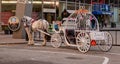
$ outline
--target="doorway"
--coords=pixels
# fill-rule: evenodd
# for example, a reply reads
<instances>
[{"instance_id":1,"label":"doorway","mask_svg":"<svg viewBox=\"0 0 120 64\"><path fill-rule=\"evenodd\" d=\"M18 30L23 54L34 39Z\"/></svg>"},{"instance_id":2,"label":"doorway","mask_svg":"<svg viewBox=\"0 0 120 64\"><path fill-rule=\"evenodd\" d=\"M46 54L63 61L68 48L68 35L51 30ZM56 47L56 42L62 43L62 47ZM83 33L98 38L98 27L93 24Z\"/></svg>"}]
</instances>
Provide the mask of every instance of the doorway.
<instances>
[{"instance_id":1,"label":"doorway","mask_svg":"<svg viewBox=\"0 0 120 64\"><path fill-rule=\"evenodd\" d=\"M44 13L44 19L48 21L50 23L52 23L55 19L55 13Z\"/></svg>"}]
</instances>

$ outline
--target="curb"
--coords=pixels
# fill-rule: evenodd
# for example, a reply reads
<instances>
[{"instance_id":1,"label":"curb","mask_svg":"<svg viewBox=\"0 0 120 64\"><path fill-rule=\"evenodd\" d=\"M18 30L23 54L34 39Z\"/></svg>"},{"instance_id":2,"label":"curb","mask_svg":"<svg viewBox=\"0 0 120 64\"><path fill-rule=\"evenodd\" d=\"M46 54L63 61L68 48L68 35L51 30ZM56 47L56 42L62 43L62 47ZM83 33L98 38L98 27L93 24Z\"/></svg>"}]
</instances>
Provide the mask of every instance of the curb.
<instances>
[{"instance_id":1,"label":"curb","mask_svg":"<svg viewBox=\"0 0 120 64\"><path fill-rule=\"evenodd\" d=\"M0 43L0 45L7 45L18 44L27 44L27 42L20 42L18 43Z\"/></svg>"}]
</instances>

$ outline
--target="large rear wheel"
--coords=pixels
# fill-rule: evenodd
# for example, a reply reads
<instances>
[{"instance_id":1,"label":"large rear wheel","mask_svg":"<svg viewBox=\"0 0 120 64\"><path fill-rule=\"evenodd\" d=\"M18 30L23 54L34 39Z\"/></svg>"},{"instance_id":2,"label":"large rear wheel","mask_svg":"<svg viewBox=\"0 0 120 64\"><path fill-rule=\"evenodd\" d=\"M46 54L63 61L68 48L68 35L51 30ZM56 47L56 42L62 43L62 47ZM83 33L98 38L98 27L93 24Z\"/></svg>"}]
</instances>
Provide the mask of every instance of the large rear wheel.
<instances>
[{"instance_id":1,"label":"large rear wheel","mask_svg":"<svg viewBox=\"0 0 120 64\"><path fill-rule=\"evenodd\" d=\"M90 47L90 42L91 40L89 34L83 31L84 32L81 32L77 35L76 39L76 43L79 51L83 53L85 53L89 51Z\"/></svg>"},{"instance_id":2,"label":"large rear wheel","mask_svg":"<svg viewBox=\"0 0 120 64\"><path fill-rule=\"evenodd\" d=\"M113 40L112 36L109 32L105 32L105 38L104 36L105 40L103 40L99 41L98 46L100 49L101 50L105 52L109 51L112 47Z\"/></svg>"}]
</instances>

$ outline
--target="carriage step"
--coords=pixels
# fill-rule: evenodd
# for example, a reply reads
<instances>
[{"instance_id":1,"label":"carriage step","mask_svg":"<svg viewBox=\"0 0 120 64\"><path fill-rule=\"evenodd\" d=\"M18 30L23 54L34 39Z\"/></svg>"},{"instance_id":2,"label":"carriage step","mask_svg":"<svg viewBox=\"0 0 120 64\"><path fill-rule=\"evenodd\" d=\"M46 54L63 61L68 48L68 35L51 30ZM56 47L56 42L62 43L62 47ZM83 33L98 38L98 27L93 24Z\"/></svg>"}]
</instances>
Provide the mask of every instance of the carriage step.
<instances>
[{"instance_id":1,"label":"carriage step","mask_svg":"<svg viewBox=\"0 0 120 64\"><path fill-rule=\"evenodd\" d=\"M75 39L75 37L69 37L67 38Z\"/></svg>"},{"instance_id":2,"label":"carriage step","mask_svg":"<svg viewBox=\"0 0 120 64\"><path fill-rule=\"evenodd\" d=\"M67 37L68 40L70 44L77 44L75 43L76 41L75 37Z\"/></svg>"}]
</instances>

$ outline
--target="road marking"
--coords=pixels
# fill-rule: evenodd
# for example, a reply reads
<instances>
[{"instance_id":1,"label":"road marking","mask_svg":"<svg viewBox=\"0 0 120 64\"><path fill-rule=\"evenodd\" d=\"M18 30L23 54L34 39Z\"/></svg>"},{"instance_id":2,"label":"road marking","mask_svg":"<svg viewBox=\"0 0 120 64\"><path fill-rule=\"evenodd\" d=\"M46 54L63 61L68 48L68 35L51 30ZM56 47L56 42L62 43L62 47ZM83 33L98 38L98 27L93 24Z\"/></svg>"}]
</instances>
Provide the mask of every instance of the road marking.
<instances>
[{"instance_id":1,"label":"road marking","mask_svg":"<svg viewBox=\"0 0 120 64\"><path fill-rule=\"evenodd\" d=\"M104 57L105 60L104 61L102 64L108 64L109 60L109 58L108 57Z\"/></svg>"}]
</instances>

